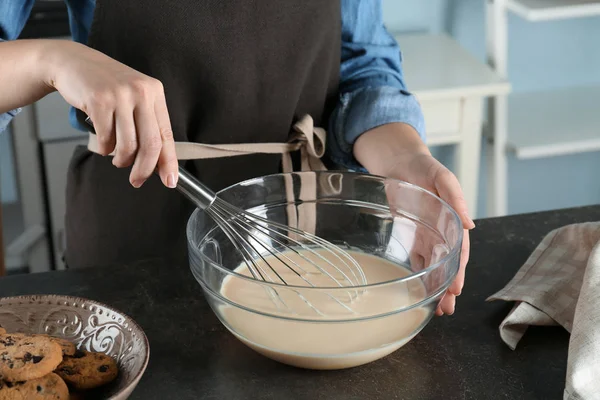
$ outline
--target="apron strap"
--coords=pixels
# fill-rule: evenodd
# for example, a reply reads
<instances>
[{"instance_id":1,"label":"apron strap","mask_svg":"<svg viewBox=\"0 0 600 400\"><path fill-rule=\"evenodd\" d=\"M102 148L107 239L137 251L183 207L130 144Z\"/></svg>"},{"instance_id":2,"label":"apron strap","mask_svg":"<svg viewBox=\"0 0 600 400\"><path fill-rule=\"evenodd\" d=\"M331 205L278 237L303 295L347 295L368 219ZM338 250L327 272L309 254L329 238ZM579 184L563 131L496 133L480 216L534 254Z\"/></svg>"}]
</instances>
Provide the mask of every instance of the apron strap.
<instances>
[{"instance_id":1,"label":"apron strap","mask_svg":"<svg viewBox=\"0 0 600 400\"><path fill-rule=\"evenodd\" d=\"M326 130L314 126L314 121L310 115L305 115L294 124L293 133L287 143L260 143L215 145L187 142L175 142L175 147L178 160L191 160L217 158L254 154L282 154L282 172L287 173L293 172L291 152L300 150L301 160L301 171L323 171L327 169L320 159L325 153L326 135ZM288 218L288 225L315 235L316 227L316 205L315 200L317 192L316 176L312 174L301 176L302 182L298 200L304 201L299 206L290 205L287 210ZM293 180L292 176L285 176L286 196L291 203L294 199ZM99 150L96 134L90 133L88 140L88 150L98 154ZM295 239L296 235L290 231L290 237ZM114 156L114 152L108 155Z\"/></svg>"},{"instance_id":2,"label":"apron strap","mask_svg":"<svg viewBox=\"0 0 600 400\"><path fill-rule=\"evenodd\" d=\"M287 143L258 143L214 145L188 142L175 142L175 147L178 160L193 160L217 158L256 154L282 154L282 169L285 174L293 171L290 153L300 150L301 154L301 171L308 171L327 170L320 159L325 153L326 133L324 129L315 127L311 115L304 115L293 127L293 133ZM88 140L88 150L95 153L99 152L98 140L96 134L90 133ZM109 155L114 157L114 152Z\"/></svg>"}]
</instances>

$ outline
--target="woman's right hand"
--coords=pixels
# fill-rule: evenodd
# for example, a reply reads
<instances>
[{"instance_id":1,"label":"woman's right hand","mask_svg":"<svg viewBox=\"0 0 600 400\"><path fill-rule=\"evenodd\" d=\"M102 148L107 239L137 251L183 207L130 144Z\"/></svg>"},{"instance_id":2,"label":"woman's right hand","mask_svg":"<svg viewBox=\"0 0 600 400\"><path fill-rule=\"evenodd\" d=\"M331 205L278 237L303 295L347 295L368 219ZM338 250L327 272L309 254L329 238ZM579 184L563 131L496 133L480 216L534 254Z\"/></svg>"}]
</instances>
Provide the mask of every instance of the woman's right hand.
<instances>
[{"instance_id":1,"label":"woman's right hand","mask_svg":"<svg viewBox=\"0 0 600 400\"><path fill-rule=\"evenodd\" d=\"M100 154L106 155L115 152L112 162L116 167L123 168L131 166L130 183L136 188L140 187L157 168L164 186L175 188L178 177L178 166L172 130L163 87L160 81L137 71L91 48L74 42L58 41L49 41L47 51L49 64L46 83L58 91L68 103L86 113L92 119L98 140Z\"/></svg>"}]
</instances>

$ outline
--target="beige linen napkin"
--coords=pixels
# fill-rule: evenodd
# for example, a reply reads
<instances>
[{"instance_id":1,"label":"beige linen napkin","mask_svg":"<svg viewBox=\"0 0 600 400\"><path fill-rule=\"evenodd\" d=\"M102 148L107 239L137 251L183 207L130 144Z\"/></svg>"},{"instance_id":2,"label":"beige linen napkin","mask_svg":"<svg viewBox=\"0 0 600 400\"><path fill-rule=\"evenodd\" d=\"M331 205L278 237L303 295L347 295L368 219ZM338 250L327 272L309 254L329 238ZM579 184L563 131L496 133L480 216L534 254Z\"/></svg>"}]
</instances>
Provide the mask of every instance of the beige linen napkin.
<instances>
[{"instance_id":1,"label":"beige linen napkin","mask_svg":"<svg viewBox=\"0 0 600 400\"><path fill-rule=\"evenodd\" d=\"M570 225L553 231L548 234L505 288L489 298L488 301L495 300L516 301L515 306L500 326L500 335L504 342L514 350L529 325L560 325L571 333L569 349L566 384L564 400L600 399L600 222Z\"/></svg>"}]
</instances>

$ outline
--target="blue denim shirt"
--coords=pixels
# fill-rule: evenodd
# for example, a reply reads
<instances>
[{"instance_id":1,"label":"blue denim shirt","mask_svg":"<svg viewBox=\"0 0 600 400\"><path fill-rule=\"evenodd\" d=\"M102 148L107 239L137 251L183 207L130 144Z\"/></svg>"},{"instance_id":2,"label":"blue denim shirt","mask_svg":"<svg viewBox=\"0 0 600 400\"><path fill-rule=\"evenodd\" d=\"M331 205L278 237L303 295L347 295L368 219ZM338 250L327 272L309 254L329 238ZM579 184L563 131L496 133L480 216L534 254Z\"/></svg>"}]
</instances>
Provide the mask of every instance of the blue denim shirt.
<instances>
[{"instance_id":1,"label":"blue denim shirt","mask_svg":"<svg viewBox=\"0 0 600 400\"><path fill-rule=\"evenodd\" d=\"M351 169L362 169L353 156L352 147L357 138L363 133L371 129L388 123L403 122L413 126L425 140L425 129L423 115L416 98L408 92L404 79L401 64L401 54L397 43L388 32L383 23L381 0L341 0L342 38L339 102L329 122L327 147L329 158L338 165ZM18 37L28 18L35 0L0 1L0 39L12 40ZM75 41L86 43L94 12L95 0L65 0L68 6L72 36ZM19 110L0 115L0 131L6 128L11 119ZM72 109L69 117L73 126L82 130L87 130L78 124Z\"/></svg>"}]
</instances>

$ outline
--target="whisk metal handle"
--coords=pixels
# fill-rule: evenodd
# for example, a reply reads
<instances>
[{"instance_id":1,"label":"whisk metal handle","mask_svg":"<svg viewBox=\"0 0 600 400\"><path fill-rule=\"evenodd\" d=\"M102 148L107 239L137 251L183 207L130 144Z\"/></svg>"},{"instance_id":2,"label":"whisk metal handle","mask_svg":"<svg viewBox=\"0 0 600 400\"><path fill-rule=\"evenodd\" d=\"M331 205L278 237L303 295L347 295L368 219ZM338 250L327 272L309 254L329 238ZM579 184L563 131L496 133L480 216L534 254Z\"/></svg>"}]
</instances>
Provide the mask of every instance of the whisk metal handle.
<instances>
[{"instance_id":1,"label":"whisk metal handle","mask_svg":"<svg viewBox=\"0 0 600 400\"><path fill-rule=\"evenodd\" d=\"M180 166L179 169L179 177L176 189L180 192L200 208L204 210L210 206L216 198L216 194L209 188Z\"/></svg>"}]
</instances>

